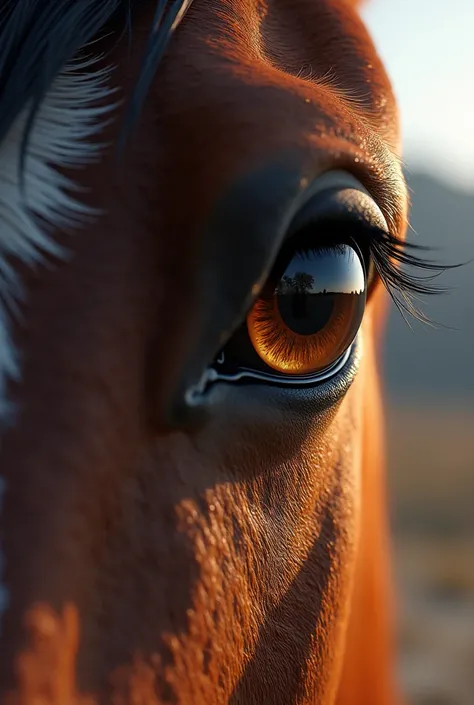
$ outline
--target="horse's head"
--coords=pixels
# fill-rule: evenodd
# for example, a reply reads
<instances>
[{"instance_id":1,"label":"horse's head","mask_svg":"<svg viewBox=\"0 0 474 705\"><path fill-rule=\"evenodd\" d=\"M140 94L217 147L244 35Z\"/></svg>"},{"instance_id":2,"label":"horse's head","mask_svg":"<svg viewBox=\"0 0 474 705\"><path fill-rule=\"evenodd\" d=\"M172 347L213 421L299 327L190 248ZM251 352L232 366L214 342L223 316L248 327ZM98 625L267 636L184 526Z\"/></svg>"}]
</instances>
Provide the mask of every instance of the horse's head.
<instances>
[{"instance_id":1,"label":"horse's head","mask_svg":"<svg viewBox=\"0 0 474 705\"><path fill-rule=\"evenodd\" d=\"M201 0L163 3L92 0L29 2L18 0L7 8L0 35L0 309L1 473L4 499L0 520L3 558L0 681L7 703L134 703L332 703L348 687L348 703L385 703L389 649L383 602L384 525L381 504L374 330L383 288L379 277L397 283L389 258L405 228L405 190L398 159L399 139L395 102L384 69L353 3L348 0Z\"/></svg>"}]
</instances>

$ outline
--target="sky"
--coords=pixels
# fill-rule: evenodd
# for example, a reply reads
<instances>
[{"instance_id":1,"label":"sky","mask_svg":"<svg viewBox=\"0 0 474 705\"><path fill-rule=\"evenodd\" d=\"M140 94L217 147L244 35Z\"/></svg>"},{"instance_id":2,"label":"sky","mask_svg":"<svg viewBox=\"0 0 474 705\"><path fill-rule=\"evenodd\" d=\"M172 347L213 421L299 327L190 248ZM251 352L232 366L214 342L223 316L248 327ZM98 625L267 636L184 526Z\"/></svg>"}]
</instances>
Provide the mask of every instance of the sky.
<instances>
[{"instance_id":1,"label":"sky","mask_svg":"<svg viewBox=\"0 0 474 705\"><path fill-rule=\"evenodd\" d=\"M362 13L391 78L400 106L405 144L405 161L409 169L429 171L443 179L474 191L474 0L371 0Z\"/></svg>"}]
</instances>

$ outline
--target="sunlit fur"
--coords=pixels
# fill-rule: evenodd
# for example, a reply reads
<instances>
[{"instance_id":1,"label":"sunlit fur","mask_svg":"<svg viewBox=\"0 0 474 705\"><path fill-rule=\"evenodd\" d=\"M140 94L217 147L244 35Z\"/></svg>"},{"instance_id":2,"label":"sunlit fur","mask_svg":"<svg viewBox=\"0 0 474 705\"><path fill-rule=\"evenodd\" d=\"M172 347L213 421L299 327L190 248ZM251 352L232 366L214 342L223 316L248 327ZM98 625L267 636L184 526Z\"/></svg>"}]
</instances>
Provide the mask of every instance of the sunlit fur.
<instances>
[{"instance_id":1,"label":"sunlit fur","mask_svg":"<svg viewBox=\"0 0 474 705\"><path fill-rule=\"evenodd\" d=\"M401 172L397 110L387 76L352 2L339 0L216 0L128 2L116 0L20 0L8 4L0 24L0 180L12 189L0 212L2 370L0 396L16 412L1 438L0 467L6 485L0 523L6 589L0 650L0 699L8 705L184 704L192 705L392 705L396 702L377 345L383 326L385 301L380 283L372 290L358 346L342 375L308 391L216 384L201 417L185 407L183 388L196 380L246 312L251 290L265 279L279 246L280 212L306 182L329 170L347 170L360 180L379 206L397 242L405 237L406 192ZM265 179L281 170L282 182L251 181L265 167ZM232 240L232 225L249 216ZM218 211L228 196L231 211Z\"/></svg>"}]
</instances>

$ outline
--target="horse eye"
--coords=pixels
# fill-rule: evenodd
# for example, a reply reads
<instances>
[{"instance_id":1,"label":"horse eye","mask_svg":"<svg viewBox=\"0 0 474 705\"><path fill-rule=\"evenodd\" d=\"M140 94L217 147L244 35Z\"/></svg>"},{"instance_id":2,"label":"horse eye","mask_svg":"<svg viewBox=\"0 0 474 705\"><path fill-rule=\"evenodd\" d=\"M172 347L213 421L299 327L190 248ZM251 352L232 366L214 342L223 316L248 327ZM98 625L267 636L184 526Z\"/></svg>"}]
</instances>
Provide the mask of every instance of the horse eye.
<instances>
[{"instance_id":1,"label":"horse eye","mask_svg":"<svg viewBox=\"0 0 474 705\"><path fill-rule=\"evenodd\" d=\"M234 335L221 353L214 368L225 379L239 379L246 376L268 379L286 377L288 383L297 383L297 378L314 378L333 368L347 352L356 337L365 309L367 283L363 259L355 242L316 246L312 243L301 241L295 245L290 242L281 253L269 279L247 316L245 323Z\"/></svg>"},{"instance_id":2,"label":"horse eye","mask_svg":"<svg viewBox=\"0 0 474 705\"><path fill-rule=\"evenodd\" d=\"M340 245L295 253L275 287L265 292L255 303L247 318L248 332L255 351L268 366L280 373L295 375L314 374L326 369L342 356L353 341L362 320L365 306L365 276L361 260L352 246Z\"/></svg>"}]
</instances>

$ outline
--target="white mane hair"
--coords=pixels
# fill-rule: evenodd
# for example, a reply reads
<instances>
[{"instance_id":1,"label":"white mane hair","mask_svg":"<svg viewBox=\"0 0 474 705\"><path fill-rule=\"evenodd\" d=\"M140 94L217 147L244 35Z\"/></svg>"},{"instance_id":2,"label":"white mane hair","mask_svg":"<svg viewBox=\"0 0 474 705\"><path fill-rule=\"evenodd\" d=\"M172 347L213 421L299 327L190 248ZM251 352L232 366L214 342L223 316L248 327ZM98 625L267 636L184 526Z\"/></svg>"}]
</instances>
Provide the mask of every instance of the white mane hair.
<instances>
[{"instance_id":1,"label":"white mane hair","mask_svg":"<svg viewBox=\"0 0 474 705\"><path fill-rule=\"evenodd\" d=\"M7 398L7 385L10 380L20 381L21 352L16 349L11 332L13 319L21 316L20 305L24 298L24 291L15 266L20 262L32 267L38 266L46 253L60 258L68 254L54 241L54 231L73 226L77 228L98 213L80 201L80 188L57 170L81 167L98 159L102 145L92 139L104 126L107 114L116 106L109 100L115 90L109 87L108 79L111 69L93 70L94 60L70 62L59 74L44 97L36 115L25 147L23 141L29 112L26 108L15 121L0 145L0 445L2 431L14 422L16 410ZM0 617L8 604L8 590L0 583ZM0 475L0 509L6 483ZM0 552L0 580L3 567L3 558Z\"/></svg>"},{"instance_id":2,"label":"white mane hair","mask_svg":"<svg viewBox=\"0 0 474 705\"><path fill-rule=\"evenodd\" d=\"M21 351L16 349L12 336L12 321L20 316L25 292L16 269L19 263L32 267L39 266L46 254L63 259L68 253L55 243L54 234L64 228L78 227L99 214L81 202L81 188L60 170L81 167L98 159L102 145L95 139L115 106L111 97L116 89L110 87L111 68L96 69L98 58L84 58L83 50L102 35L112 33L119 39L125 32L132 33L133 12L141 3L129 0L15 0L2 9L0 20L0 206L0 454L3 431L15 421L16 410L7 398L8 381L21 381ZM141 67L126 116L124 134L133 126L162 57L172 36L193 0L150 0L156 7ZM8 592L0 582L0 617L8 605ZM9 488L0 476L0 511L2 497ZM0 552L0 580L3 560Z\"/></svg>"},{"instance_id":3,"label":"white mane hair","mask_svg":"<svg viewBox=\"0 0 474 705\"><path fill-rule=\"evenodd\" d=\"M7 423L12 409L6 397L6 384L9 378L19 380L19 354L15 349L11 337L11 316L21 316L18 305L23 299L22 285L15 268L16 263L21 262L29 266L37 266L45 254L61 257L66 254L54 241L53 232L66 227L77 226L98 213L81 203L78 185L57 170L81 167L98 159L101 145L90 139L104 127L104 116L113 109L108 100L114 90L108 86L109 68L85 73L96 60L71 62L58 76L40 104L22 156L23 141L29 112L26 108L13 124L0 146L0 419Z\"/></svg>"}]
</instances>

